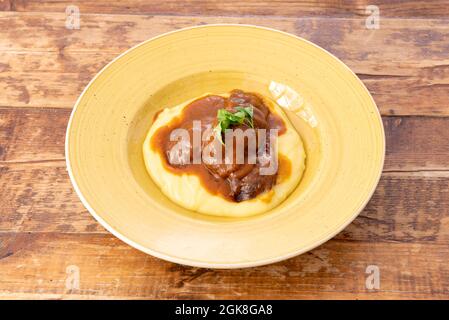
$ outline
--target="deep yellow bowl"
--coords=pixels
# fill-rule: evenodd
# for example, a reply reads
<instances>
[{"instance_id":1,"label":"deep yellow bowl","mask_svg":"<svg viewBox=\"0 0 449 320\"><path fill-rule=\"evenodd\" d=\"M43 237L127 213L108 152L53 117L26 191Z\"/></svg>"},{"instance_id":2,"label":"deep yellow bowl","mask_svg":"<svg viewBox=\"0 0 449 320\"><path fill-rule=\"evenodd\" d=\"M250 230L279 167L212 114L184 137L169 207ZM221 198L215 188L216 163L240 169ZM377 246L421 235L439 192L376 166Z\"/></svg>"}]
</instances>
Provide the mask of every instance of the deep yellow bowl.
<instances>
[{"instance_id":1,"label":"deep yellow bowl","mask_svg":"<svg viewBox=\"0 0 449 320\"><path fill-rule=\"evenodd\" d=\"M91 81L78 100L72 113L67 131L66 152L68 171L75 189L87 209L105 228L133 247L160 258L187 265L216 268L232 268L256 266L275 262L303 253L327 241L351 222L364 207L374 191L382 171L385 149L385 139L380 115L370 94L355 74L339 60L323 49L301 38L271 29L242 25L209 25L171 32L149 40L129 50L110 63ZM256 92L275 99L298 99L304 102L297 114L286 113L304 140L307 156L306 171L297 189L279 206L264 214L241 219L211 217L188 211L174 204L161 193L146 171L142 156L141 145L156 112L165 107L173 106L207 92L224 93L236 88ZM288 87L290 91L278 95L268 88L273 82ZM301 97L292 97L292 92L299 92Z\"/></svg>"}]
</instances>

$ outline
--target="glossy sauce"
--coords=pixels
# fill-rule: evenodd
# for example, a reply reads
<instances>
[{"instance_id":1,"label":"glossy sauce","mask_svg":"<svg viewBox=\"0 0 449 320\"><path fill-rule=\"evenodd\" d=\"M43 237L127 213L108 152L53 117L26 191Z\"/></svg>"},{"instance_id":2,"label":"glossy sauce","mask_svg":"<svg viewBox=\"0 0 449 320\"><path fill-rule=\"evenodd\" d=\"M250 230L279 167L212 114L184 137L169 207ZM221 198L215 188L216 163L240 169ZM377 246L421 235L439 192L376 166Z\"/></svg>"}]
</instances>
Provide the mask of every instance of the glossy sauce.
<instances>
[{"instance_id":1,"label":"glossy sauce","mask_svg":"<svg viewBox=\"0 0 449 320\"><path fill-rule=\"evenodd\" d=\"M232 202L239 202L253 198L262 193L270 190L276 183L290 175L291 165L289 160L282 155L278 156L278 171L272 175L260 175L259 170L262 165L258 160L255 164L249 164L245 155L245 164L215 164L205 163L195 164L191 162L187 164L174 164L169 162L169 150L179 141L170 141L170 135L173 130L180 128L186 129L190 134L192 146L193 126L193 120L201 120L201 132L210 131L217 125L217 113L219 109L226 109L231 112L235 112L235 106L252 104L254 116L253 115L254 128L263 129L278 129L278 135L283 134L286 130L285 124L281 118L272 112L258 95L237 90L233 90L228 98L216 95L211 95L195 100L185 107L180 115L170 121L170 123L158 129L150 140L151 148L160 154L167 170L176 174L192 174L198 176L201 183L211 194L219 195ZM216 137L212 134L210 139L202 143L202 149ZM250 128L240 124L238 128L243 130ZM193 160L193 152L191 147L190 152L190 160ZM269 148L270 140L266 139L266 148Z\"/></svg>"}]
</instances>

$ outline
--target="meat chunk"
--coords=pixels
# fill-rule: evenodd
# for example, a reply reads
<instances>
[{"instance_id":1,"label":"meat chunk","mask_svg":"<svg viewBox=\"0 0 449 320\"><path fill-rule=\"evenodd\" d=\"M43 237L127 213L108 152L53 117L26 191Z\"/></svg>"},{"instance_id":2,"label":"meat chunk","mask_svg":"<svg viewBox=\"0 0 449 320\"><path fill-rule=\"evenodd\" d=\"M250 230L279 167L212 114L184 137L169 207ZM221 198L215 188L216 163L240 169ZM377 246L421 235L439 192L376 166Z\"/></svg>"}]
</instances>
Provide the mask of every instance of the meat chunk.
<instances>
[{"instance_id":1,"label":"meat chunk","mask_svg":"<svg viewBox=\"0 0 449 320\"><path fill-rule=\"evenodd\" d=\"M250 199L267 190L271 189L276 180L276 174L272 175L261 175L259 170L262 164L260 163L255 154L248 154L248 143L246 137L244 141L244 163L237 163L236 155L237 140L233 144L233 158L231 163L225 163L225 147L220 143L216 143L214 136L211 139L205 142L204 146L209 145L210 149L217 148L222 148L222 163L204 163L212 175L218 178L226 179L229 184L230 194L228 195L238 202ZM228 100L226 107L231 112L236 112L235 107L249 105L253 105L253 119L254 129L268 129L268 119L270 112L261 99L255 95L238 90L233 90ZM239 129L243 132L251 128L244 124L231 128L234 130ZM264 147L269 149L269 141L265 141ZM260 146L256 145L252 153L256 152ZM251 156L254 161L249 161Z\"/></svg>"}]
</instances>

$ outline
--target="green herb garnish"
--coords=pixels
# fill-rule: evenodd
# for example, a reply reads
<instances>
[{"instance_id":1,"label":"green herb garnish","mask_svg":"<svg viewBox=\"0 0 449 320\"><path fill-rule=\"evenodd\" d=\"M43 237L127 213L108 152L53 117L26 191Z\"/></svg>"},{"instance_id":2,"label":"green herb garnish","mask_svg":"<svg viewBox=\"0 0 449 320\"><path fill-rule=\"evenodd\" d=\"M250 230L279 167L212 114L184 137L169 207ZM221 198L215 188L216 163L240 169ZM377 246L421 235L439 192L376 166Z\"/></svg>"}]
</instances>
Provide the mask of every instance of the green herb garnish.
<instances>
[{"instance_id":1,"label":"green herb garnish","mask_svg":"<svg viewBox=\"0 0 449 320\"><path fill-rule=\"evenodd\" d=\"M232 113L225 109L219 109L217 113L217 117L218 123L214 129L217 137L223 145L224 143L222 139L222 134L233 125L239 125L244 123L250 127L254 129L253 116L253 107L250 103L249 105L235 107L236 112Z\"/></svg>"}]
</instances>

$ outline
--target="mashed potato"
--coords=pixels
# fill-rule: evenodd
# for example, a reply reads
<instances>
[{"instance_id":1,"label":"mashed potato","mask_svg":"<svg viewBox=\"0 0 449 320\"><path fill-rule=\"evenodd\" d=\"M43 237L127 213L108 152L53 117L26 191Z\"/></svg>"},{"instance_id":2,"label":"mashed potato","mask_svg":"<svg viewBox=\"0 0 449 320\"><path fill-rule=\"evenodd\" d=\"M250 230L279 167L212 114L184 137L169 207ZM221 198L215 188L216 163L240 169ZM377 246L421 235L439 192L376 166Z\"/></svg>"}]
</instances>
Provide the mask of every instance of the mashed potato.
<instances>
[{"instance_id":1,"label":"mashed potato","mask_svg":"<svg viewBox=\"0 0 449 320\"><path fill-rule=\"evenodd\" d=\"M305 151L300 137L280 107L269 101L265 101L272 111L283 119L287 131L278 137L278 146L279 168L276 184L270 190L259 195L252 199L239 202L234 202L227 200L219 195L213 195L202 185L199 177L192 174L178 174L168 171L159 152L151 148L150 141L156 131L171 122L173 118L181 114L184 107L188 105L190 101L172 108L167 108L160 112L148 133L143 145L143 154L146 167L153 180L167 197L179 205L190 210L209 215L233 217L244 217L262 213L272 209L286 199L299 183L305 168ZM285 170L284 166L289 166L289 170Z\"/></svg>"}]
</instances>

